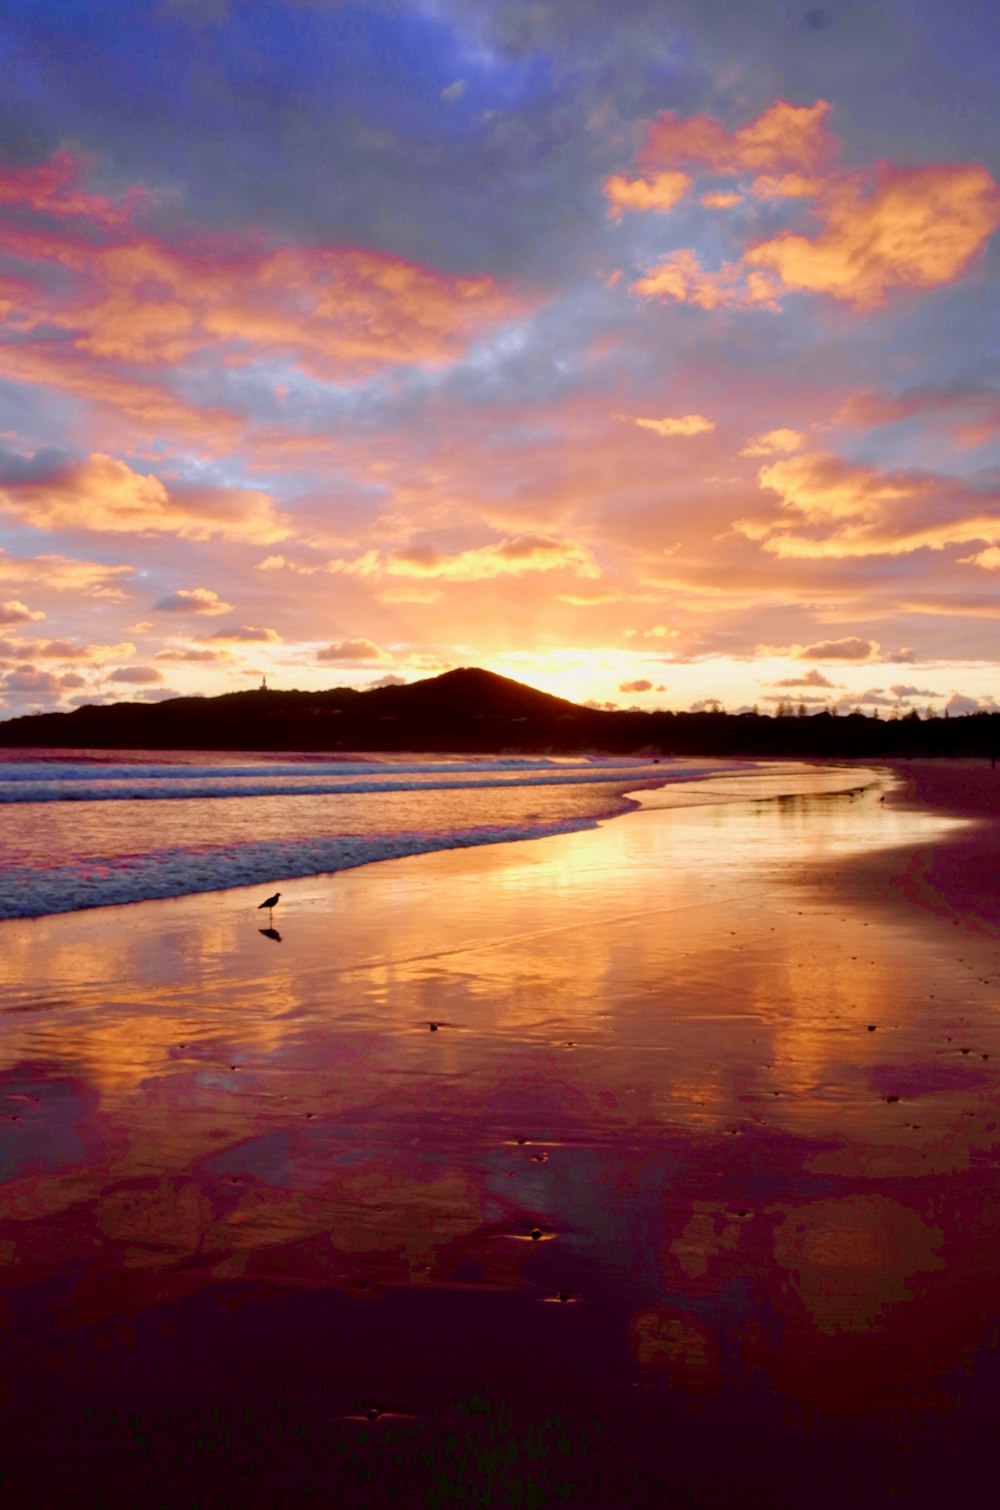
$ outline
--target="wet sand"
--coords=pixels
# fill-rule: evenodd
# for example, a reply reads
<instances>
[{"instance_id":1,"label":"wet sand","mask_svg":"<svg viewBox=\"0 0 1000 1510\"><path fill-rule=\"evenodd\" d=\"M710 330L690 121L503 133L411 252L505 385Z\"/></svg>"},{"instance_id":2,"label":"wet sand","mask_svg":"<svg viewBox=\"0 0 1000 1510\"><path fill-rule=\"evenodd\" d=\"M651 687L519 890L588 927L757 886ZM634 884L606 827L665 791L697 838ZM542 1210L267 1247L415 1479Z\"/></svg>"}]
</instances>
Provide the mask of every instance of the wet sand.
<instances>
[{"instance_id":1,"label":"wet sand","mask_svg":"<svg viewBox=\"0 0 1000 1510\"><path fill-rule=\"evenodd\" d=\"M1000 943L992 770L972 762L901 765L863 792L641 811L584 834L417 857L285 886L268 937L258 888L0 925L5 991L0 1028L0 1394L4 1425L0 1485L22 1504L862 1506L975 1498L993 1457L999 1303L996 1298Z\"/></svg>"}]
</instances>

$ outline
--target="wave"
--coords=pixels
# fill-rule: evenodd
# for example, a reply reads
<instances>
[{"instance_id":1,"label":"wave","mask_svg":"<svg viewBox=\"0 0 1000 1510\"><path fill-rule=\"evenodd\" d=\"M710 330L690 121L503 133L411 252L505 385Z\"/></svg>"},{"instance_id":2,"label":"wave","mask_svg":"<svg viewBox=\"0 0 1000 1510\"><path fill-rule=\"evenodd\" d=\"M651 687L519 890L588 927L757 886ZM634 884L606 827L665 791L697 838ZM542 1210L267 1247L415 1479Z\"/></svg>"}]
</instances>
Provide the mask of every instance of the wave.
<instances>
[{"instance_id":1,"label":"wave","mask_svg":"<svg viewBox=\"0 0 1000 1510\"><path fill-rule=\"evenodd\" d=\"M205 852L186 848L154 849L140 855L123 855L95 862L18 871L18 885L0 893L0 919L24 918L187 895L337 872L380 861L436 851L538 838L598 827L599 816L519 825L482 825L454 831L364 835L341 835L310 840L279 840L223 846Z\"/></svg>"},{"instance_id":2,"label":"wave","mask_svg":"<svg viewBox=\"0 0 1000 1510\"><path fill-rule=\"evenodd\" d=\"M416 791L482 790L491 788L512 789L523 787L584 786L624 780L639 785L695 780L712 774L717 767L672 772L668 765L641 766L608 763L583 769L553 766L527 771L518 767L491 768L471 767L457 774L453 766L439 768L442 775L420 766L401 776L386 777L384 766L376 774L367 767L363 777L345 781L341 767L337 775L321 779L312 774L255 779L260 773L248 772L235 779L228 772L221 776L217 770L192 775L161 777L147 771L137 778L133 772L94 779L92 769L66 780L49 775L35 779L19 776L12 780L0 777L0 805L20 803L202 800L289 796L334 796Z\"/></svg>"}]
</instances>

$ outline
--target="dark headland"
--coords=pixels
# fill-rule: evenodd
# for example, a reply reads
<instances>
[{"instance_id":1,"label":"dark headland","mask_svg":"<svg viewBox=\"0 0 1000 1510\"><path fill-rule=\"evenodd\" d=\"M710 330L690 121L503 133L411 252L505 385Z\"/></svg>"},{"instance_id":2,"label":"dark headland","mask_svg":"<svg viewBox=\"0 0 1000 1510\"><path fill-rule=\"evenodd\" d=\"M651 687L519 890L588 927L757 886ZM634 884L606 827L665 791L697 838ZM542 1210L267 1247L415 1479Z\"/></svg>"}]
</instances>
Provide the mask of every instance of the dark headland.
<instances>
[{"instance_id":1,"label":"dark headland","mask_svg":"<svg viewBox=\"0 0 1000 1510\"><path fill-rule=\"evenodd\" d=\"M605 710L575 704L479 668L460 668L418 682L360 690L342 687L323 691L252 690L207 697L178 697L155 703L126 702L83 706L70 713L41 713L0 721L0 748L257 750L331 752L350 750L477 753L567 753L596 751L619 754L820 757L993 756L1000 747L1000 713L924 718L912 711L898 718L876 718L859 713L782 714Z\"/></svg>"}]
</instances>

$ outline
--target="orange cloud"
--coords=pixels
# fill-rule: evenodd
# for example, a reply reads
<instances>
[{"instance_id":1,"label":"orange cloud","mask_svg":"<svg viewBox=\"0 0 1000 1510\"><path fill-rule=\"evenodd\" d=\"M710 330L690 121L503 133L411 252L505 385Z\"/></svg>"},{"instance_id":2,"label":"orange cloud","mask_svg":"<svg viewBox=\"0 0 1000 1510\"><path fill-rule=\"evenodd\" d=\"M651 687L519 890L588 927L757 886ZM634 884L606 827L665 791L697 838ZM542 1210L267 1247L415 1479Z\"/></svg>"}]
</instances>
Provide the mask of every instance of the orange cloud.
<instances>
[{"instance_id":1,"label":"orange cloud","mask_svg":"<svg viewBox=\"0 0 1000 1510\"><path fill-rule=\"evenodd\" d=\"M76 225L8 227L7 248L37 263L57 263L72 274L67 293L54 280L10 287L13 305L19 292L24 305L12 313L27 328L44 322L69 332L74 350L102 363L173 364L197 352L220 347L230 363L276 354L292 356L308 371L324 375L413 362L438 363L454 359L485 329L522 311L523 305L510 289L491 277L444 274L385 252L355 246L269 247L252 238L189 237L182 248L130 230L127 200L119 211L93 196L69 196L61 190L80 169L65 153L39 169L15 171L0 177L0 197L19 208L48 209L59 205L102 229L103 239L83 234Z\"/></svg>"},{"instance_id":2,"label":"orange cloud","mask_svg":"<svg viewBox=\"0 0 1000 1510\"><path fill-rule=\"evenodd\" d=\"M167 594L154 605L155 610L169 612L178 612L185 611L203 615L216 615L232 611L233 605L223 602L213 590L202 588L178 589Z\"/></svg>"},{"instance_id":3,"label":"orange cloud","mask_svg":"<svg viewBox=\"0 0 1000 1510\"><path fill-rule=\"evenodd\" d=\"M821 688L832 689L835 685L821 672L814 669L801 676L785 678L775 681L771 685L778 688ZM866 643L870 646L872 642L862 642L857 643Z\"/></svg>"},{"instance_id":4,"label":"orange cloud","mask_svg":"<svg viewBox=\"0 0 1000 1510\"><path fill-rule=\"evenodd\" d=\"M993 545L972 556L960 559L959 564L971 564L990 571L1000 570L1000 547Z\"/></svg>"},{"instance_id":5,"label":"orange cloud","mask_svg":"<svg viewBox=\"0 0 1000 1510\"><path fill-rule=\"evenodd\" d=\"M853 636L832 640L828 640L805 646L792 646L790 653L795 659L828 660L832 659L855 661L878 659L880 647L878 642Z\"/></svg>"},{"instance_id":6,"label":"orange cloud","mask_svg":"<svg viewBox=\"0 0 1000 1510\"><path fill-rule=\"evenodd\" d=\"M108 680L116 683L140 685L154 685L161 684L164 680L162 673L157 668L150 666L123 666L108 673Z\"/></svg>"},{"instance_id":7,"label":"orange cloud","mask_svg":"<svg viewBox=\"0 0 1000 1510\"><path fill-rule=\"evenodd\" d=\"M132 574L133 568L127 565L110 566L106 564L72 559L61 555L49 554L31 558L10 556L0 547L0 582L11 582L20 588L26 583L55 590L120 600L125 595L117 585L122 578Z\"/></svg>"},{"instance_id":8,"label":"orange cloud","mask_svg":"<svg viewBox=\"0 0 1000 1510\"><path fill-rule=\"evenodd\" d=\"M760 456L791 452L800 449L804 444L804 437L800 432L787 428L779 428L764 433L748 441L738 453L743 456Z\"/></svg>"},{"instance_id":9,"label":"orange cloud","mask_svg":"<svg viewBox=\"0 0 1000 1510\"><path fill-rule=\"evenodd\" d=\"M781 289L774 279L760 273L746 273L740 262L725 263L717 274L705 271L696 253L690 249L682 249L671 254L630 285L630 291L642 298L693 304L710 311L722 308L747 308L760 305L773 310L777 309L776 295Z\"/></svg>"},{"instance_id":10,"label":"orange cloud","mask_svg":"<svg viewBox=\"0 0 1000 1510\"><path fill-rule=\"evenodd\" d=\"M920 549L939 551L948 546L979 542L990 546L1000 541L1000 513L996 512L996 499L948 479L906 472L884 473L874 467L850 463L830 453L809 453L764 467L758 473L760 488L778 493L782 512L777 518L741 519L734 524L735 531L761 542L766 551L784 559L836 558L904 555ZM814 530L809 536L798 533L803 527Z\"/></svg>"},{"instance_id":11,"label":"orange cloud","mask_svg":"<svg viewBox=\"0 0 1000 1510\"><path fill-rule=\"evenodd\" d=\"M692 182L691 177L683 172L660 172L648 178L629 178L622 174L611 175L603 182L604 193L610 204L609 215L612 220L620 220L626 210L646 210L669 211L684 197Z\"/></svg>"},{"instance_id":12,"label":"orange cloud","mask_svg":"<svg viewBox=\"0 0 1000 1510\"><path fill-rule=\"evenodd\" d=\"M229 652L222 650L201 649L193 648L182 649L176 648L169 648L159 652L153 657L156 662L187 663L231 663L234 658Z\"/></svg>"},{"instance_id":13,"label":"orange cloud","mask_svg":"<svg viewBox=\"0 0 1000 1510\"><path fill-rule=\"evenodd\" d=\"M662 436L692 436L713 431L715 427L715 421L699 414L691 414L675 418L666 417L658 419L636 417L631 421L637 426L651 430Z\"/></svg>"},{"instance_id":14,"label":"orange cloud","mask_svg":"<svg viewBox=\"0 0 1000 1510\"><path fill-rule=\"evenodd\" d=\"M739 193L715 191L706 193L700 196L699 202L704 207L721 209L732 208L743 203L743 195Z\"/></svg>"},{"instance_id":15,"label":"orange cloud","mask_svg":"<svg viewBox=\"0 0 1000 1510\"><path fill-rule=\"evenodd\" d=\"M0 626L39 620L46 618L45 612L32 610L19 600L8 600L0 603Z\"/></svg>"},{"instance_id":16,"label":"orange cloud","mask_svg":"<svg viewBox=\"0 0 1000 1510\"><path fill-rule=\"evenodd\" d=\"M278 644L282 642L280 635L270 627L241 626L228 630L220 630L207 637L213 641L236 643L271 644Z\"/></svg>"},{"instance_id":17,"label":"orange cloud","mask_svg":"<svg viewBox=\"0 0 1000 1510\"><path fill-rule=\"evenodd\" d=\"M13 640L9 642L19 655L26 659L44 659L99 664L109 659L120 659L135 653L136 646L129 642L107 645L83 644L74 640L61 639L57 640L35 641Z\"/></svg>"},{"instance_id":18,"label":"orange cloud","mask_svg":"<svg viewBox=\"0 0 1000 1510\"><path fill-rule=\"evenodd\" d=\"M910 169L884 168L871 191L861 175L852 175L835 187L817 210L821 223L820 233L812 238L788 232L748 249L745 264L770 269L787 289L823 292L863 309L882 304L889 290L896 288L924 288L951 281L960 274L1000 224L1000 191L990 173L981 166L944 165Z\"/></svg>"},{"instance_id":19,"label":"orange cloud","mask_svg":"<svg viewBox=\"0 0 1000 1510\"><path fill-rule=\"evenodd\" d=\"M358 638L332 644L318 651L316 658L318 662L347 662L359 664L377 664L391 661L395 658L388 652L382 649L366 638Z\"/></svg>"},{"instance_id":20,"label":"orange cloud","mask_svg":"<svg viewBox=\"0 0 1000 1510\"><path fill-rule=\"evenodd\" d=\"M490 545L447 556L430 547L418 546L392 552L386 560L385 569L390 575L445 578L455 580L479 580L528 572L567 569L582 577L599 577L601 572L588 549L578 543L539 534L525 534Z\"/></svg>"},{"instance_id":21,"label":"orange cloud","mask_svg":"<svg viewBox=\"0 0 1000 1510\"><path fill-rule=\"evenodd\" d=\"M681 119L671 111L661 113L649 126L638 156L639 165L647 169L683 162L700 164L719 174L758 173L819 166L834 154L838 145L824 125L831 106L822 100L809 107L796 107L779 100L749 124L730 132L716 120L705 115Z\"/></svg>"},{"instance_id":22,"label":"orange cloud","mask_svg":"<svg viewBox=\"0 0 1000 1510\"><path fill-rule=\"evenodd\" d=\"M863 311L880 305L892 290L930 288L960 277L1000 223L1000 188L982 165L946 163L915 168L886 164L849 171L833 161L838 145L827 129L828 103L796 108L780 100L749 124L731 131L709 116L682 119L667 111L650 124L636 162L647 173L667 177L682 164L729 176L754 175L748 191L754 200L812 199L815 229L785 232L749 246L738 260L725 263L718 272L704 270L693 248L678 249L631 286L638 297L692 303L708 310L762 305L777 309L780 295L793 291L821 292ZM643 187L657 180L631 180L619 174L612 180L621 196L633 192L628 208L656 207L643 202ZM747 203L744 193L713 189L702 194L701 203L718 208Z\"/></svg>"},{"instance_id":23,"label":"orange cloud","mask_svg":"<svg viewBox=\"0 0 1000 1510\"><path fill-rule=\"evenodd\" d=\"M217 537L267 543L285 538L290 532L267 494L250 490L176 485L171 492L156 475L138 473L117 458L96 452L84 460L66 463L45 477L0 484L0 506L38 529L64 529L116 533L171 533L185 538L202 540Z\"/></svg>"}]
</instances>

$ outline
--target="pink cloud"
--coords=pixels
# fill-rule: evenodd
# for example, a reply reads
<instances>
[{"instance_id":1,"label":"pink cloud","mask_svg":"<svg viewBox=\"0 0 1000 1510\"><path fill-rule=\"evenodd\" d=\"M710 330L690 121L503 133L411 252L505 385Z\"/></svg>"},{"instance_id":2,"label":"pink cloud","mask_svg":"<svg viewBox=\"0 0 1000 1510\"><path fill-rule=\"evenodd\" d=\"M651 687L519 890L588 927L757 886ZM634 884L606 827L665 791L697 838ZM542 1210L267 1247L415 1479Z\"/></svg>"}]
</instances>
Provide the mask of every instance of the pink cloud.
<instances>
[{"instance_id":1,"label":"pink cloud","mask_svg":"<svg viewBox=\"0 0 1000 1510\"><path fill-rule=\"evenodd\" d=\"M139 685L154 685L163 682L163 675L156 667L136 665L116 668L108 673L108 680L115 683Z\"/></svg>"},{"instance_id":2,"label":"pink cloud","mask_svg":"<svg viewBox=\"0 0 1000 1510\"><path fill-rule=\"evenodd\" d=\"M131 227L128 201L112 213L104 200L62 192L81 169L66 153L39 169L10 172L0 179L0 197L20 209L65 208L64 224L7 227L7 249L40 265L59 264L69 277L6 290L23 301L11 316L25 330L44 323L67 331L71 348L102 370L115 363L169 365L213 349L235 364L281 353L315 374L361 373L409 362L440 363L456 359L482 331L523 311L523 303L510 289L488 276L447 274L374 249L349 245L286 246L265 244L259 237L192 235L176 246Z\"/></svg>"},{"instance_id":3,"label":"pink cloud","mask_svg":"<svg viewBox=\"0 0 1000 1510\"><path fill-rule=\"evenodd\" d=\"M46 163L17 167L0 167L0 203L29 207L33 210L58 217L82 217L104 226L121 225L137 201L146 197L140 189L129 189L117 206L103 196L85 193L79 188L87 163L67 150L57 151Z\"/></svg>"}]
</instances>

